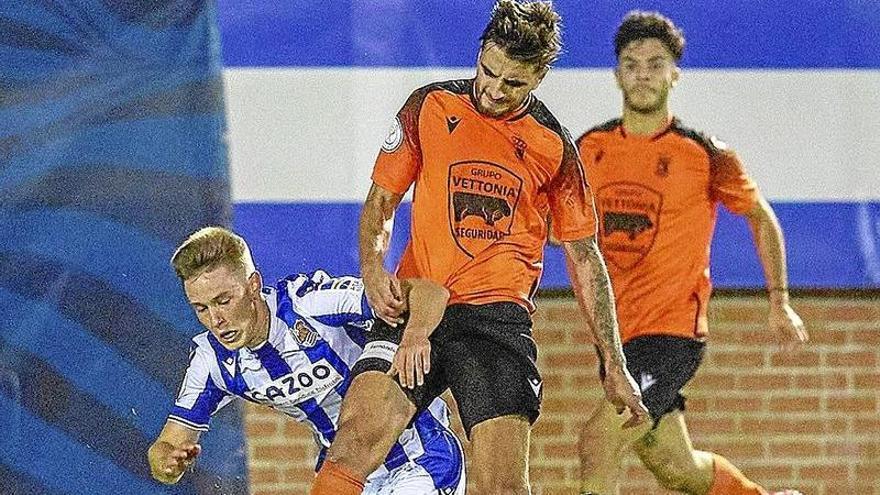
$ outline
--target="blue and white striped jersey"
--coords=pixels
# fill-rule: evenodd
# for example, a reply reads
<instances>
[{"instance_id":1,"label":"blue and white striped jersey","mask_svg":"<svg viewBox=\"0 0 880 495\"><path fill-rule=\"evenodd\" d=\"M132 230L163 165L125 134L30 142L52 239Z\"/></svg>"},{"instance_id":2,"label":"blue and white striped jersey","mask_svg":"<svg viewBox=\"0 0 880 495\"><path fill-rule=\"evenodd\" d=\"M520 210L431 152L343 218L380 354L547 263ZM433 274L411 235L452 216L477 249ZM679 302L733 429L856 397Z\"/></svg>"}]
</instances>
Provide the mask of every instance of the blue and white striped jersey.
<instances>
[{"instance_id":1,"label":"blue and white striped jersey","mask_svg":"<svg viewBox=\"0 0 880 495\"><path fill-rule=\"evenodd\" d=\"M321 450L318 464L335 436L341 403L351 381L351 369L362 352L365 339L364 333L372 324L373 314L366 301L362 280L352 277L333 278L320 270L311 275L298 274L278 281L274 287L264 287L262 293L270 311L270 327L267 341L253 350L245 347L235 351L228 350L208 331L193 337L194 345L182 387L168 419L193 429L207 431L211 416L237 397L269 406L309 425ZM462 463L459 445L449 427L449 412L445 403L439 398L418 416L395 444L377 475L412 461L440 477L459 472L448 467ZM459 480L434 479L438 487L451 485Z\"/></svg>"}]
</instances>

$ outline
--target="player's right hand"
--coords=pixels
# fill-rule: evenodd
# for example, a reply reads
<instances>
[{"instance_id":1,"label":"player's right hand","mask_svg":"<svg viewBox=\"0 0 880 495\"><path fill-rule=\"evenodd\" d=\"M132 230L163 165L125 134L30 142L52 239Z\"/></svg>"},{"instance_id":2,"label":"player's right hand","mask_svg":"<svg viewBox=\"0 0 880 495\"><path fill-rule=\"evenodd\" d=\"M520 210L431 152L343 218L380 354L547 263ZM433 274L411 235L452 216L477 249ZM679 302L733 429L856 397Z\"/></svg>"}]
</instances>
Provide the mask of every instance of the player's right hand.
<instances>
[{"instance_id":1,"label":"player's right hand","mask_svg":"<svg viewBox=\"0 0 880 495\"><path fill-rule=\"evenodd\" d=\"M192 443L184 443L168 452L164 460L161 465L159 474L171 483L176 482L183 473L187 469L194 463L201 452L201 445Z\"/></svg>"},{"instance_id":2,"label":"player's right hand","mask_svg":"<svg viewBox=\"0 0 880 495\"><path fill-rule=\"evenodd\" d=\"M607 368L603 383L603 387L607 400L612 403L618 414L623 414L625 410L629 410L631 417L624 423L623 428L630 428L638 425L650 419L649 412L642 402L639 388L635 381L624 366L613 366Z\"/></svg>"},{"instance_id":3,"label":"player's right hand","mask_svg":"<svg viewBox=\"0 0 880 495\"><path fill-rule=\"evenodd\" d=\"M401 316L405 308L402 289L397 278L383 269L379 269L369 273L365 271L364 278L365 294L375 316L394 327L404 322Z\"/></svg>"}]
</instances>

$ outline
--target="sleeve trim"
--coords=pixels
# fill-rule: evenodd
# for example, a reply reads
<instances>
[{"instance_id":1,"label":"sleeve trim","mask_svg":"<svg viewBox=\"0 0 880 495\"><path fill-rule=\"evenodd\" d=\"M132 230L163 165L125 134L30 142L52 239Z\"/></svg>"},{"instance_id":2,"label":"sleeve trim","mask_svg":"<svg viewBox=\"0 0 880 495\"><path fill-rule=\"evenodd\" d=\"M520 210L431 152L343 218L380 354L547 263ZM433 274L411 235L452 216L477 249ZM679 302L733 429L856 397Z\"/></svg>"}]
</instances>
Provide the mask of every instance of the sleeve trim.
<instances>
[{"instance_id":1,"label":"sleeve trim","mask_svg":"<svg viewBox=\"0 0 880 495\"><path fill-rule=\"evenodd\" d=\"M173 421L189 429L198 431L205 432L209 430L209 426L206 424L198 424L187 420L179 416L173 415L169 415L168 418L169 421Z\"/></svg>"}]
</instances>

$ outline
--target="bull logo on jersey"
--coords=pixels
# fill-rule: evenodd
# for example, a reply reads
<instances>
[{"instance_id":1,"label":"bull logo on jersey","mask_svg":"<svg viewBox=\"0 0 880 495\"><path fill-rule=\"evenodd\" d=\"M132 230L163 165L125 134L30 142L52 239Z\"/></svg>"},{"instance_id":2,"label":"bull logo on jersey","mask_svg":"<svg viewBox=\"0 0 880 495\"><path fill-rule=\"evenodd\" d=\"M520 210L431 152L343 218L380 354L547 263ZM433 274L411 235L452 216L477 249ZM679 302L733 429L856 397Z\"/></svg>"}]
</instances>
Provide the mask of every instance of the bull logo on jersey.
<instances>
[{"instance_id":1,"label":"bull logo on jersey","mask_svg":"<svg viewBox=\"0 0 880 495\"><path fill-rule=\"evenodd\" d=\"M644 259L653 246L657 231L662 203L662 195L658 192L639 184L623 182L609 184L599 189L596 194L596 203L600 221L600 242L603 253L608 261L617 267L626 270L635 266Z\"/></svg>"},{"instance_id":2,"label":"bull logo on jersey","mask_svg":"<svg viewBox=\"0 0 880 495\"><path fill-rule=\"evenodd\" d=\"M316 344L318 337L317 332L313 329L303 320L297 320L291 330L293 335L300 347L311 347Z\"/></svg>"},{"instance_id":3,"label":"bull logo on jersey","mask_svg":"<svg viewBox=\"0 0 880 495\"><path fill-rule=\"evenodd\" d=\"M484 162L461 162L451 165L449 175L448 207L451 231L458 247L472 257L493 243L509 235L513 219L523 183L522 179L500 165Z\"/></svg>"}]
</instances>

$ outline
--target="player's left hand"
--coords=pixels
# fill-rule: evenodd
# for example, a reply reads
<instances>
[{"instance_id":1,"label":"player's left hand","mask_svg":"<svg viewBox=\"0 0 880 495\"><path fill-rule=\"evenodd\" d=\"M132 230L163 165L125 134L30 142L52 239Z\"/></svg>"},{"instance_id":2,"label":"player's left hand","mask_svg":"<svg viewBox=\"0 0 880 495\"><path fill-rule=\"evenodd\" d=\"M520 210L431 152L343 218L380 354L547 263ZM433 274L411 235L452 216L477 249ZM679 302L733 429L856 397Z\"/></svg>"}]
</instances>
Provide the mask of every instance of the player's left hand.
<instances>
[{"instance_id":1,"label":"player's left hand","mask_svg":"<svg viewBox=\"0 0 880 495\"><path fill-rule=\"evenodd\" d=\"M611 366L606 368L606 373L602 384L608 401L612 403L618 414L623 414L627 409L632 416L624 423L623 428L630 428L638 425L650 419L650 413L642 402L639 388L635 381L624 366Z\"/></svg>"},{"instance_id":2,"label":"player's left hand","mask_svg":"<svg viewBox=\"0 0 880 495\"><path fill-rule=\"evenodd\" d=\"M401 342L396 352L388 374L392 376L399 375L398 379L402 387L411 389L424 384L424 376L430 372L430 365L431 345L428 336L428 332L414 328L405 328Z\"/></svg>"},{"instance_id":3,"label":"player's left hand","mask_svg":"<svg viewBox=\"0 0 880 495\"><path fill-rule=\"evenodd\" d=\"M810 339L807 331L801 318L787 302L782 303L771 303L771 306L768 320L770 329L776 334L781 347L785 350L791 350L796 344L805 343Z\"/></svg>"},{"instance_id":4,"label":"player's left hand","mask_svg":"<svg viewBox=\"0 0 880 495\"><path fill-rule=\"evenodd\" d=\"M159 474L168 482L173 483L177 481L184 471L194 464L197 458L201 453L201 446L198 444L186 442L168 452L162 462Z\"/></svg>"}]
</instances>

